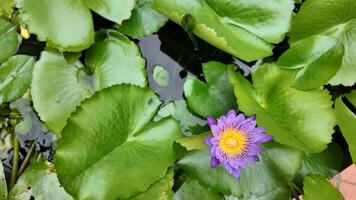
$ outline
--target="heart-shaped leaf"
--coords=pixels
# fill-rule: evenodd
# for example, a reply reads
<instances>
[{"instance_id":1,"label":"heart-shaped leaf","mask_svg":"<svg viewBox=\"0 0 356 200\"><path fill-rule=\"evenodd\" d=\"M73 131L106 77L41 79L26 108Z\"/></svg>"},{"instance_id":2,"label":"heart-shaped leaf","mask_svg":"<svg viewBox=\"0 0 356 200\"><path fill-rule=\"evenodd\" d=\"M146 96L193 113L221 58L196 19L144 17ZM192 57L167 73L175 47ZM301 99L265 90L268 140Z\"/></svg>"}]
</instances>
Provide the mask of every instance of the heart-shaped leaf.
<instances>
[{"instance_id":1,"label":"heart-shaped leaf","mask_svg":"<svg viewBox=\"0 0 356 200\"><path fill-rule=\"evenodd\" d=\"M248 115L257 114L257 124L265 127L267 133L274 136L274 140L278 142L298 149L302 151L317 152L324 150L331 141L331 136L333 132L333 127L336 123L331 99L327 91L323 90L301 91L294 88L290 87L291 83L296 75L296 71L281 69L274 64L265 64L252 73L253 86L241 75L230 68L229 72L231 81L235 89L235 92L240 110Z\"/></svg>"},{"instance_id":2,"label":"heart-shaped leaf","mask_svg":"<svg viewBox=\"0 0 356 200\"><path fill-rule=\"evenodd\" d=\"M135 7L132 12L131 18L127 20L123 21L123 23L119 26L118 30L132 37L137 38L147 35L157 31L166 23L168 19L167 18L151 8L152 0L137 0L136 6Z\"/></svg>"},{"instance_id":3,"label":"heart-shaped leaf","mask_svg":"<svg viewBox=\"0 0 356 200\"><path fill-rule=\"evenodd\" d=\"M356 44L356 11L356 5L353 0L313 0L303 3L301 9L295 17L293 21L290 36L292 43L314 35L325 35L337 38L343 43L345 50L342 65L337 74L329 82L334 85L342 84L348 86L350 86L354 84L356 80L356 56L355 58L356 50L354 47Z\"/></svg>"},{"instance_id":4,"label":"heart-shaped leaf","mask_svg":"<svg viewBox=\"0 0 356 200\"><path fill-rule=\"evenodd\" d=\"M106 0L82 0L88 7L107 19L108 19L115 22L119 24L124 20L129 18L131 15L131 11L134 7L136 2L135 0L122 0L118 1Z\"/></svg>"},{"instance_id":5,"label":"heart-shaped leaf","mask_svg":"<svg viewBox=\"0 0 356 200\"><path fill-rule=\"evenodd\" d=\"M15 53L19 44L21 39L18 35L16 31L16 27L9 22L4 19L0 18L0 45L1 49L0 58L0 64L7 60L9 57ZM1 0L0 1L0 5L2 5Z\"/></svg>"},{"instance_id":6,"label":"heart-shaped leaf","mask_svg":"<svg viewBox=\"0 0 356 200\"><path fill-rule=\"evenodd\" d=\"M303 200L326 200L324 199L333 200L344 200L344 199L341 193L334 187L332 185L325 177L318 175L310 175L305 178L304 183L304 191Z\"/></svg>"},{"instance_id":7,"label":"heart-shaped leaf","mask_svg":"<svg viewBox=\"0 0 356 200\"><path fill-rule=\"evenodd\" d=\"M235 99L233 92L233 88L229 81L229 78L226 65L221 63L215 62L211 62L203 64L203 71L205 79L207 83L205 83L191 76L188 77L184 85L184 93L187 100L188 105L193 111L203 117L212 116L216 118L225 113L229 110L237 107Z\"/></svg>"},{"instance_id":8,"label":"heart-shaped leaf","mask_svg":"<svg viewBox=\"0 0 356 200\"><path fill-rule=\"evenodd\" d=\"M293 0L284 0L286 1L274 0L265 1L263 0L251 1L237 0L239 1L227 0L222 0L218 1L212 0L172 0L168 1L162 0L153 0L153 7L160 12L167 16L173 21L184 27L186 22L182 19L188 19L184 16L190 16L190 29L198 36L215 46L225 51L246 61L250 61L271 55L273 46L269 43L277 43L282 40L289 27L289 23L292 15L293 4Z\"/></svg>"},{"instance_id":9,"label":"heart-shaped leaf","mask_svg":"<svg viewBox=\"0 0 356 200\"><path fill-rule=\"evenodd\" d=\"M141 57L138 49L136 45L125 37L118 33L113 31L107 31L108 38L94 44L88 51L86 55L86 62L88 67L84 68L79 62L70 65L60 53L53 51L46 51L42 52L41 58L35 65L33 74L32 91L33 100L35 109L41 118L52 131L59 134L65 125L67 119L77 106L79 106L81 101L92 95L93 92L110 86L115 84L126 83L135 84L141 86L146 85L146 73L144 68L145 62ZM93 74L88 76L85 72L88 68Z\"/></svg>"},{"instance_id":10,"label":"heart-shaped leaf","mask_svg":"<svg viewBox=\"0 0 356 200\"><path fill-rule=\"evenodd\" d=\"M349 150L352 157L353 163L356 163L356 125L355 127L356 121L356 115L343 103L341 98L336 99L335 108L337 120L337 122L348 144Z\"/></svg>"},{"instance_id":11,"label":"heart-shaped leaf","mask_svg":"<svg viewBox=\"0 0 356 200\"><path fill-rule=\"evenodd\" d=\"M19 9L21 23L32 33L36 34L38 39L41 41L47 41L47 45L57 48L62 51L80 51L89 47L94 41L94 28L90 11L81 0L68 0L54 1L32 0L16 0L16 5Z\"/></svg>"},{"instance_id":12,"label":"heart-shaped leaf","mask_svg":"<svg viewBox=\"0 0 356 200\"><path fill-rule=\"evenodd\" d=\"M59 179L66 190L76 199L93 199L104 200L128 198L147 190L151 184L165 176L168 167L172 165L175 159L175 154L173 148L173 142L181 136L178 123L174 120L168 118L148 124L160 105L158 97L150 89L129 85L117 85L98 92L92 97L84 101L78 109L71 115L59 141L55 157L55 162Z\"/></svg>"},{"instance_id":13,"label":"heart-shaped leaf","mask_svg":"<svg viewBox=\"0 0 356 200\"><path fill-rule=\"evenodd\" d=\"M22 96L28 89L30 85L32 77L32 71L34 63L35 62L33 57L22 55L18 55L12 57L6 62L0 65L0 104L12 101Z\"/></svg>"},{"instance_id":14,"label":"heart-shaped leaf","mask_svg":"<svg viewBox=\"0 0 356 200\"><path fill-rule=\"evenodd\" d=\"M63 200L71 200L73 199L70 195L65 192L63 188L58 181L53 165L48 163L33 163L27 168L25 172L21 175L16 184L11 190L9 195L9 199L13 199L30 200L34 198L37 200L60 199Z\"/></svg>"}]
</instances>

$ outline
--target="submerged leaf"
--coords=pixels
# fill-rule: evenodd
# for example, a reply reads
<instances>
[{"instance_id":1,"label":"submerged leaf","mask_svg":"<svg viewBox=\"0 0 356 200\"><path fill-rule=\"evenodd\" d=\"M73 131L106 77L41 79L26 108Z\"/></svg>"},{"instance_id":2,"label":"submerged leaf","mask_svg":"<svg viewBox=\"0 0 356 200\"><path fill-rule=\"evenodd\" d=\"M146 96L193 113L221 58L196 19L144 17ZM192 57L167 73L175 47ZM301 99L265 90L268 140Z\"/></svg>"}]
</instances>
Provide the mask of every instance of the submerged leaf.
<instances>
[{"instance_id":1,"label":"submerged leaf","mask_svg":"<svg viewBox=\"0 0 356 200\"><path fill-rule=\"evenodd\" d=\"M0 16L5 16L6 18L10 18L13 12L13 8L15 3L14 0L0 0Z\"/></svg>"},{"instance_id":2,"label":"submerged leaf","mask_svg":"<svg viewBox=\"0 0 356 200\"><path fill-rule=\"evenodd\" d=\"M281 69L274 64L265 64L252 73L253 86L241 75L230 68L229 72L231 81L235 89L235 93L240 110L248 115L257 114L257 125L266 127L266 133L274 136L274 140L278 142L298 149L302 151L313 152L319 152L325 149L331 141L331 136L333 132L333 127L336 122L333 110L331 106L332 104L331 98L326 90L301 91L290 87L292 81L297 73L293 70L289 70Z\"/></svg>"},{"instance_id":3,"label":"submerged leaf","mask_svg":"<svg viewBox=\"0 0 356 200\"><path fill-rule=\"evenodd\" d=\"M345 50L342 65L337 74L329 81L333 85L342 84L348 86L353 85L356 81L356 56L355 58L356 50L354 47L356 44L356 11L356 5L354 0L310 0L303 3L301 9L294 18L290 34L291 41L294 42L316 35L324 35L338 38L343 43Z\"/></svg>"},{"instance_id":4,"label":"submerged leaf","mask_svg":"<svg viewBox=\"0 0 356 200\"><path fill-rule=\"evenodd\" d=\"M32 71L34 64L34 58L29 56L21 55L17 55L12 57L6 62L0 65L0 104L5 102L9 102L15 100L23 95L29 88L31 82L32 76Z\"/></svg>"},{"instance_id":5,"label":"submerged leaf","mask_svg":"<svg viewBox=\"0 0 356 200\"><path fill-rule=\"evenodd\" d=\"M156 65L153 70L153 77L155 81L159 86L163 87L167 87L169 84L169 73L167 69L159 65Z\"/></svg>"},{"instance_id":6,"label":"submerged leaf","mask_svg":"<svg viewBox=\"0 0 356 200\"><path fill-rule=\"evenodd\" d=\"M71 115L59 141L55 157L55 162L59 179L66 190L76 199L93 199L104 200L128 198L145 191L155 182L165 176L168 167L172 165L175 159L175 154L173 150L173 142L181 136L178 123L174 119L166 118L154 123L149 123L159 106L160 102L155 94L150 89L129 85L117 85L98 92L92 97L84 101L78 109Z\"/></svg>"},{"instance_id":7,"label":"submerged leaf","mask_svg":"<svg viewBox=\"0 0 356 200\"><path fill-rule=\"evenodd\" d=\"M228 110L233 109L237 107L235 99L233 92L233 88L229 81L228 73L227 69L228 69L227 65L221 63L215 62L209 62L204 64L203 65L203 71L205 79L207 83L205 83L191 76L188 77L184 85L184 93L188 104L191 109L196 113L203 117L211 116L216 118L223 114L227 113Z\"/></svg>"},{"instance_id":8,"label":"submerged leaf","mask_svg":"<svg viewBox=\"0 0 356 200\"><path fill-rule=\"evenodd\" d=\"M160 12L167 16L173 21L181 25L184 16L191 15L196 20L196 25L193 30L195 34L213 45L235 56L247 61L251 61L271 55L273 46L271 43L278 43L284 38L284 34L288 31L290 21L292 14L293 4L293 0L271 0L267 1L261 0L252 1L240 0L236 1L228 0L212 1L214 0L172 0L168 1L162 0L153 0L153 7Z\"/></svg>"}]
</instances>

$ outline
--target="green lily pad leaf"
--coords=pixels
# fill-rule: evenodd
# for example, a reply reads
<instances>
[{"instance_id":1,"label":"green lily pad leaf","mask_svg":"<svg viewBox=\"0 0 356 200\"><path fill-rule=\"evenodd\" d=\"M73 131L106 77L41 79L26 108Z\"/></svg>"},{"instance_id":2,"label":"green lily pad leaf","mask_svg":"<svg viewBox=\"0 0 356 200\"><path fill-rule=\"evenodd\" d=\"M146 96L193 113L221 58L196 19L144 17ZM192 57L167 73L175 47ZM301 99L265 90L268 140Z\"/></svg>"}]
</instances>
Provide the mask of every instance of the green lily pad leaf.
<instances>
[{"instance_id":1,"label":"green lily pad leaf","mask_svg":"<svg viewBox=\"0 0 356 200\"><path fill-rule=\"evenodd\" d=\"M137 0L136 5L132 12L131 18L122 22L122 23L118 28L119 31L124 33L132 37L137 38L147 35L151 34L157 31L166 23L168 19L163 15L159 13L151 8L152 0Z\"/></svg>"},{"instance_id":2,"label":"green lily pad leaf","mask_svg":"<svg viewBox=\"0 0 356 200\"><path fill-rule=\"evenodd\" d=\"M153 7L160 12L165 15L178 24L182 25L184 16L190 15L196 22L192 30L193 33L215 46L235 56L247 61L251 61L271 55L273 46L271 43L277 43L281 41L288 30L293 8L293 0L280 1L278 0L265 1L261 0L253 1L241 1L223 0L219 1L207 0L174 0L170 1L160 0L153 0Z\"/></svg>"},{"instance_id":3,"label":"green lily pad leaf","mask_svg":"<svg viewBox=\"0 0 356 200\"><path fill-rule=\"evenodd\" d=\"M181 138L176 141L178 143L189 151L194 150L201 150L207 148L207 146L204 142L205 138L212 134L210 133L212 132L208 132L200 134L191 136Z\"/></svg>"},{"instance_id":4,"label":"green lily pad leaf","mask_svg":"<svg viewBox=\"0 0 356 200\"><path fill-rule=\"evenodd\" d=\"M0 11L0 16L5 16L6 18L10 18L13 12L13 8L15 3L14 2L13 0L0 0L0 6L1 4Z\"/></svg>"},{"instance_id":5,"label":"green lily pad leaf","mask_svg":"<svg viewBox=\"0 0 356 200\"><path fill-rule=\"evenodd\" d=\"M131 10L134 8L135 4L135 0L122 0L118 1L106 0L83 0L84 3L91 9L105 18L110 20L119 24L124 20L129 18L131 15Z\"/></svg>"},{"instance_id":6,"label":"green lily pad leaf","mask_svg":"<svg viewBox=\"0 0 356 200\"><path fill-rule=\"evenodd\" d=\"M174 182L173 178L174 172L173 174L173 169L170 169L165 177L154 183L147 191L136 196L132 198L129 199L132 200L151 200L155 199L164 200L171 200L173 196L172 185L173 187Z\"/></svg>"},{"instance_id":7,"label":"green lily pad leaf","mask_svg":"<svg viewBox=\"0 0 356 200\"><path fill-rule=\"evenodd\" d=\"M257 114L257 125L265 127L267 133L274 136L274 140L280 143L293 147L302 151L313 152L320 152L326 148L327 144L331 142L331 137L336 120L333 111L331 98L326 90L300 91L290 86L296 74L296 70L288 70L282 69L273 64L264 64L252 73L253 86L241 75L237 73L231 68L229 69L230 79L235 89L235 92L240 110L248 115Z\"/></svg>"},{"instance_id":8,"label":"green lily pad leaf","mask_svg":"<svg viewBox=\"0 0 356 200\"><path fill-rule=\"evenodd\" d=\"M227 70L227 65L221 63L215 62L209 62L204 64L203 65L203 71L205 79L207 83L205 83L191 76L188 77L184 85L184 93L187 100L188 105L194 112L203 117L212 116L216 118L225 113L229 110L237 107L233 91L233 88L229 81L229 78Z\"/></svg>"},{"instance_id":9,"label":"green lily pad leaf","mask_svg":"<svg viewBox=\"0 0 356 200\"><path fill-rule=\"evenodd\" d=\"M288 181L292 180L299 170L301 169L304 156L303 152L287 146L279 144L276 142L272 141L263 145L263 149L265 150L264 156L263 158L271 161L271 169L276 168L275 172L276 174L280 174L280 176L285 178ZM291 162L292 159L295 162Z\"/></svg>"},{"instance_id":10,"label":"green lily pad leaf","mask_svg":"<svg viewBox=\"0 0 356 200\"><path fill-rule=\"evenodd\" d=\"M314 175L314 174L306 177L304 181L304 192L303 199L306 200L326 200L324 199L333 200L344 200L344 199L341 193L324 177L319 175Z\"/></svg>"},{"instance_id":11,"label":"green lily pad leaf","mask_svg":"<svg viewBox=\"0 0 356 200\"><path fill-rule=\"evenodd\" d=\"M86 68L79 63L69 64L60 53L53 51L44 51L39 61L35 65L33 73L32 92L34 107L41 118L52 131L59 134L65 125L68 118L82 100L91 96L96 91L116 84L125 83L135 84L141 86L146 85L146 73L144 67L145 63L143 59L140 55L136 45L125 37L120 34L115 35L116 32L108 31L110 37L94 44L88 51L86 55L86 61L88 68L94 74L90 75L85 73Z\"/></svg>"},{"instance_id":12,"label":"green lily pad leaf","mask_svg":"<svg viewBox=\"0 0 356 200\"><path fill-rule=\"evenodd\" d=\"M155 81L159 86L163 87L167 87L169 84L169 73L167 69L159 65L156 65L153 70L153 77Z\"/></svg>"},{"instance_id":13,"label":"green lily pad leaf","mask_svg":"<svg viewBox=\"0 0 356 200\"><path fill-rule=\"evenodd\" d=\"M210 165L210 155L209 150L201 150L199 151L195 151L189 152L187 156L186 156L177 163L189 174L190 177L198 180L203 185L211 188L226 195L232 195L242 200L253 199L270 200L270 199L279 200L284 200L290 198L290 193L286 182L284 182L283 178L276 174L274 170L279 170L268 167L272 164L268 159L261 159L261 161L256 163L241 171L241 176L239 180L229 174L222 166L212 169ZM289 161L293 163L294 159ZM283 150L279 153L283 154Z\"/></svg>"},{"instance_id":14,"label":"green lily pad leaf","mask_svg":"<svg viewBox=\"0 0 356 200\"><path fill-rule=\"evenodd\" d=\"M306 154L304 160L303 160L301 169L296 176L296 181L301 184L305 176L309 174L318 174L328 178L332 178L334 176L339 173L342 168L343 162L343 152L342 148L335 143L330 143L327 149L320 153L312 153Z\"/></svg>"},{"instance_id":15,"label":"green lily pad leaf","mask_svg":"<svg viewBox=\"0 0 356 200\"><path fill-rule=\"evenodd\" d=\"M6 61L9 57L15 53L20 42L21 38L21 37L17 34L16 27L9 22L4 19L0 18L0 45L1 49L0 60L0 64ZM0 5L2 5L1 0L0 1Z\"/></svg>"},{"instance_id":16,"label":"green lily pad leaf","mask_svg":"<svg viewBox=\"0 0 356 200\"><path fill-rule=\"evenodd\" d=\"M198 181L190 179L186 180L184 183L174 195L173 200L189 200L193 199L206 200L223 200L224 198L216 192L209 188L201 186Z\"/></svg>"},{"instance_id":17,"label":"green lily pad leaf","mask_svg":"<svg viewBox=\"0 0 356 200\"><path fill-rule=\"evenodd\" d=\"M277 64L283 68L293 69L302 68L298 73L294 81L293 86L298 89L305 90L317 89L321 87L331 79L337 72L341 66L344 53L344 49L341 43L337 39L325 36L321 36L317 35L303 40L296 43L280 57Z\"/></svg>"},{"instance_id":18,"label":"green lily pad leaf","mask_svg":"<svg viewBox=\"0 0 356 200\"><path fill-rule=\"evenodd\" d=\"M314 35L325 35L337 38L343 43L345 50L342 65L337 74L328 82L334 85L342 84L348 86L350 86L354 84L356 80L356 56L355 58L356 50L354 47L356 44L356 12L352 12L356 9L356 5L353 0L321 0L317 1L306 1L302 6L300 10L293 20L290 35L291 41L295 42Z\"/></svg>"},{"instance_id":19,"label":"green lily pad leaf","mask_svg":"<svg viewBox=\"0 0 356 200\"><path fill-rule=\"evenodd\" d=\"M37 200L60 199L63 200L72 200L73 198L68 194L65 191L58 181L53 165L49 163L34 163L30 165L20 177L17 182L13 189L11 190L9 195L9 199L13 199L30 200L34 198Z\"/></svg>"},{"instance_id":20,"label":"green lily pad leaf","mask_svg":"<svg viewBox=\"0 0 356 200\"><path fill-rule=\"evenodd\" d=\"M54 47L62 51L80 51L89 47L94 41L94 28L90 11L81 0L68 0L54 1L32 0L16 0L16 5L19 9L20 14L19 16L22 24L27 27L30 33L34 33L40 41L46 41L49 46Z\"/></svg>"},{"instance_id":21,"label":"green lily pad leaf","mask_svg":"<svg viewBox=\"0 0 356 200\"><path fill-rule=\"evenodd\" d=\"M180 126L182 131L184 135L189 136L193 134L199 133L203 132L207 130L206 125L206 121L194 115L187 109L187 105L185 101L183 100L177 100L169 103L161 108L160 109L154 119L156 121L165 117L171 116L175 119L180 122Z\"/></svg>"},{"instance_id":22,"label":"green lily pad leaf","mask_svg":"<svg viewBox=\"0 0 356 200\"><path fill-rule=\"evenodd\" d=\"M356 120L356 115L343 103L341 98L336 99L335 108L336 116L337 118L337 122L348 144L350 153L352 157L353 163L356 163L356 139L355 141L356 135L356 126L355 128Z\"/></svg>"},{"instance_id":23,"label":"green lily pad leaf","mask_svg":"<svg viewBox=\"0 0 356 200\"><path fill-rule=\"evenodd\" d=\"M3 167L3 165L4 164L0 163L0 199L3 200L7 200L8 193L7 189L6 178L5 180L5 175Z\"/></svg>"},{"instance_id":24,"label":"green lily pad leaf","mask_svg":"<svg viewBox=\"0 0 356 200\"><path fill-rule=\"evenodd\" d=\"M32 70L35 62L33 57L22 55L17 55L12 57L6 62L0 65L0 104L12 101L22 96L28 89L30 85L32 77Z\"/></svg>"},{"instance_id":25,"label":"green lily pad leaf","mask_svg":"<svg viewBox=\"0 0 356 200\"><path fill-rule=\"evenodd\" d=\"M168 118L153 123L149 123L160 105L158 97L149 89L131 85L116 85L98 92L92 97L84 101L68 120L68 124L63 131L56 150L55 161L59 179L66 190L76 199L96 199L100 200L123 199L131 197L145 191L154 183L166 175L167 168L173 164L176 159L172 143L181 136L178 124L175 120Z\"/></svg>"}]
</instances>

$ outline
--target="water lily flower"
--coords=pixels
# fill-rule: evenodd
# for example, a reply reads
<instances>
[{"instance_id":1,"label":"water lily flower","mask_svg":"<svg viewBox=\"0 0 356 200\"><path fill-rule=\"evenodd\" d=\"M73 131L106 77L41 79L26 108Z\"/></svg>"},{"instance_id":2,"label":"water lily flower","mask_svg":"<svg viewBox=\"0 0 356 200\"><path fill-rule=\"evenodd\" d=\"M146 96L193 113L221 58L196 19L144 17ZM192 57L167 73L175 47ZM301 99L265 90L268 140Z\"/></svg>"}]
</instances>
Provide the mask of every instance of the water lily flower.
<instances>
[{"instance_id":1,"label":"water lily flower","mask_svg":"<svg viewBox=\"0 0 356 200\"><path fill-rule=\"evenodd\" d=\"M236 178L240 178L240 170L247 167L250 162L256 162L259 160L258 156L262 150L259 145L272 140L272 136L265 134L263 127L256 127L256 116L254 115L247 117L243 114L236 114L235 110L230 110L227 115L223 115L216 120L211 117L207 117L207 122L210 127L212 134L205 139L205 143L211 147L211 167L214 168L220 164L231 174Z\"/></svg>"}]
</instances>

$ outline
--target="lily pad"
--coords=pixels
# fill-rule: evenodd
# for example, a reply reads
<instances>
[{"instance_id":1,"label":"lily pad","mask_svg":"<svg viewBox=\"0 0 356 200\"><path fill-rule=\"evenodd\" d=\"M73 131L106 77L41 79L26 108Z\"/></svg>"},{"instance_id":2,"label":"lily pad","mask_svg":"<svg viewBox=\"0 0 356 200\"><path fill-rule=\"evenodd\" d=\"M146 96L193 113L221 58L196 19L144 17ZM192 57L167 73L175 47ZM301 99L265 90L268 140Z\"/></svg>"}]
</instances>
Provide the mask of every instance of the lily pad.
<instances>
[{"instance_id":1,"label":"lily pad","mask_svg":"<svg viewBox=\"0 0 356 200\"><path fill-rule=\"evenodd\" d=\"M251 61L271 55L273 47L272 43L278 43L284 38L284 34L288 31L293 8L293 0L287 0L283 1L277 0L266 1L262 0L253 1L237 0L239 1L227 0L214 1L212 0L173 0L169 1L161 0L153 0L153 7L158 11L162 13L178 24L183 25L183 18L188 15L192 17L196 23L192 27L192 31L198 36L215 46L235 56L247 61Z\"/></svg>"},{"instance_id":2,"label":"lily pad","mask_svg":"<svg viewBox=\"0 0 356 200\"><path fill-rule=\"evenodd\" d=\"M35 65L33 74L32 91L33 100L35 109L41 118L52 131L59 134L65 125L68 118L82 100L89 97L96 91L116 84L125 83L135 84L141 86L146 85L146 73L144 67L145 63L138 50L137 46L125 37L118 33L113 31L107 31L108 38L96 43L87 51L86 58L86 68L79 62L70 65L65 59L62 54L52 50L43 51L40 59ZM85 73L89 70L92 74Z\"/></svg>"},{"instance_id":3,"label":"lily pad","mask_svg":"<svg viewBox=\"0 0 356 200\"><path fill-rule=\"evenodd\" d=\"M293 20L291 30L289 34L292 42L293 43L308 37L316 35L324 35L338 38L343 43L345 50L342 65L337 74L328 82L334 85L342 84L346 86L350 86L354 84L356 80L356 56L355 58L356 51L354 47L356 44L356 11L356 5L353 0L314 0L310 1L303 3L300 10Z\"/></svg>"},{"instance_id":4,"label":"lily pad","mask_svg":"<svg viewBox=\"0 0 356 200\"><path fill-rule=\"evenodd\" d=\"M328 178L332 178L333 177L341 171L343 164L343 159L344 155L343 151L341 147L334 143L330 143L327 149L320 153L312 153L306 154L303 160L301 169L300 170L296 176L296 178L297 182L301 184L305 176L306 176L310 174L316 174L321 175Z\"/></svg>"},{"instance_id":5,"label":"lily pad","mask_svg":"<svg viewBox=\"0 0 356 200\"><path fill-rule=\"evenodd\" d=\"M189 200L193 199L206 200L223 200L224 198L216 192L211 189L212 188L203 187L198 181L190 179L189 179L184 182L184 183L175 194L173 198L173 200Z\"/></svg>"},{"instance_id":6,"label":"lily pad","mask_svg":"<svg viewBox=\"0 0 356 200\"><path fill-rule=\"evenodd\" d=\"M356 163L356 125L355 127L356 121L356 115L343 103L341 98L336 99L335 108L337 120L337 122L342 132L342 133L346 140L348 144L349 150L352 157L353 163Z\"/></svg>"},{"instance_id":7,"label":"lily pad","mask_svg":"<svg viewBox=\"0 0 356 200\"><path fill-rule=\"evenodd\" d=\"M130 200L151 200L155 199L164 200L171 200L173 195L172 187L174 183L173 176L173 169L169 169L166 176L161 179L153 184L146 192L141 193L138 195L134 197L130 198Z\"/></svg>"},{"instance_id":8,"label":"lily pad","mask_svg":"<svg viewBox=\"0 0 356 200\"><path fill-rule=\"evenodd\" d=\"M291 83L296 75L296 71L282 69L273 64L264 64L252 73L253 85L240 74L235 72L231 67L229 71L231 81L235 89L235 93L240 110L248 115L257 114L257 124L266 128L266 132L274 137L277 142L293 147L302 151L313 152L320 152L326 148L327 144L331 142L331 137L336 121L332 107L331 97L326 90L321 89L308 91L301 91L291 87Z\"/></svg>"},{"instance_id":9,"label":"lily pad","mask_svg":"<svg viewBox=\"0 0 356 200\"><path fill-rule=\"evenodd\" d=\"M131 15L131 10L134 8L136 0L121 0L117 1L107 0L82 0L88 7L107 19L108 19L115 22L119 24L124 20L129 18Z\"/></svg>"},{"instance_id":10,"label":"lily pad","mask_svg":"<svg viewBox=\"0 0 356 200\"><path fill-rule=\"evenodd\" d=\"M296 43L280 57L277 64L281 67L291 69L303 68L298 72L292 86L298 89L305 90L317 89L321 87L329 81L337 72L342 65L342 61L344 54L344 50L343 46L337 39L324 36L314 36L301 41Z\"/></svg>"},{"instance_id":11,"label":"lily pad","mask_svg":"<svg viewBox=\"0 0 356 200\"><path fill-rule=\"evenodd\" d=\"M49 46L54 47L62 51L80 51L89 47L94 41L94 30L92 18L90 11L81 0L68 0L54 1L32 0L15 0L20 13L19 17L24 27L27 27L30 33L34 33L40 41L46 41Z\"/></svg>"},{"instance_id":12,"label":"lily pad","mask_svg":"<svg viewBox=\"0 0 356 200\"><path fill-rule=\"evenodd\" d=\"M209 62L204 64L203 65L203 71L205 79L207 83L205 83L191 76L188 77L184 85L184 93L187 100L188 105L194 112L203 117L212 116L216 118L223 114L227 113L228 110L233 109L237 107L233 91L233 88L229 81L228 70L227 72L228 67L224 64L216 62Z\"/></svg>"},{"instance_id":13,"label":"lily pad","mask_svg":"<svg viewBox=\"0 0 356 200\"><path fill-rule=\"evenodd\" d=\"M124 33L132 37L137 38L147 35L148 35L157 31L166 23L168 19L163 15L159 13L151 8L152 2L152 0L137 0L135 8L132 10L132 14L130 18L130 19L123 21L121 25L118 28L119 31Z\"/></svg>"},{"instance_id":14,"label":"lily pad","mask_svg":"<svg viewBox=\"0 0 356 200\"><path fill-rule=\"evenodd\" d=\"M60 199L63 200L72 200L73 198L68 194L65 191L58 181L53 165L49 163L33 163L28 167L18 180L16 184L11 190L9 195L9 199L13 199L30 200L34 198L37 200Z\"/></svg>"},{"instance_id":15,"label":"lily pad","mask_svg":"<svg viewBox=\"0 0 356 200\"><path fill-rule=\"evenodd\" d=\"M176 141L178 143L189 151L194 150L202 150L207 148L207 146L204 141L207 136L211 135L211 132L207 132L201 134L190 136L181 138Z\"/></svg>"},{"instance_id":16,"label":"lily pad","mask_svg":"<svg viewBox=\"0 0 356 200\"><path fill-rule=\"evenodd\" d=\"M287 184L282 177L275 173L278 170L275 166L271 168L269 167L274 165L267 159L261 159L261 161L250 166L246 169L242 170L240 179L238 180L227 172L223 167L219 166L213 169L210 165L210 157L209 150L202 150L198 151L192 151L177 163L189 174L190 177L198 180L203 185L211 188L215 191L227 195L232 195L242 200L253 199L270 200L268 199L281 200L289 199L290 195ZM293 163L296 161L291 159L288 161ZM283 150L279 153L283 154Z\"/></svg>"},{"instance_id":17,"label":"lily pad","mask_svg":"<svg viewBox=\"0 0 356 200\"><path fill-rule=\"evenodd\" d=\"M323 200L327 199L332 200L344 200L344 199L341 193L334 187L332 185L325 177L318 175L310 175L305 178L304 183L304 192L303 199L306 200Z\"/></svg>"},{"instance_id":18,"label":"lily pad","mask_svg":"<svg viewBox=\"0 0 356 200\"><path fill-rule=\"evenodd\" d=\"M4 19L0 18L0 45L1 49L0 60L0 64L6 61L9 57L15 53L20 42L21 38L17 33L16 28L16 27L9 22ZM0 1L0 5L2 5L1 0Z\"/></svg>"},{"instance_id":19,"label":"lily pad","mask_svg":"<svg viewBox=\"0 0 356 200\"><path fill-rule=\"evenodd\" d=\"M17 55L12 57L6 62L0 65L0 104L12 101L20 97L29 89L32 77L32 70L35 62L33 57L22 55Z\"/></svg>"},{"instance_id":20,"label":"lily pad","mask_svg":"<svg viewBox=\"0 0 356 200\"><path fill-rule=\"evenodd\" d=\"M149 123L160 105L158 97L150 89L129 85L116 85L98 92L92 97L84 101L78 109L71 115L59 141L55 157L55 163L60 181L66 190L76 199L93 199L104 200L129 198L147 190L152 184L166 175L167 169L176 160L172 143L181 136L178 123L168 117L157 122Z\"/></svg>"}]
</instances>

